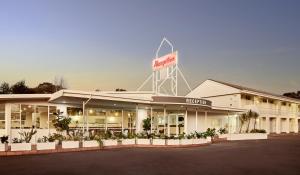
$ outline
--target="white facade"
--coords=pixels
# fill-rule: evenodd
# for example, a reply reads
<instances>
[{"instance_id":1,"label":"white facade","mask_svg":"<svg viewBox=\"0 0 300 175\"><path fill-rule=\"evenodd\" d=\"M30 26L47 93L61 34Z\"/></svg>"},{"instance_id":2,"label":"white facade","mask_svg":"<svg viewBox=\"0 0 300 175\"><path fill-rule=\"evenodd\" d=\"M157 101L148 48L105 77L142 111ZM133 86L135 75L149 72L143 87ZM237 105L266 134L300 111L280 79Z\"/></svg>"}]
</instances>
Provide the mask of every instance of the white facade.
<instances>
[{"instance_id":1,"label":"white facade","mask_svg":"<svg viewBox=\"0 0 300 175\"><path fill-rule=\"evenodd\" d=\"M300 105L300 100L294 99L257 90L214 80L206 80L187 95L187 97L204 98L212 101L213 105L221 107L237 109L251 110L255 111L259 113L259 118L257 122L257 129L265 129L269 133L287 133L292 132L297 133L299 129ZM252 127L252 122L249 129L253 129Z\"/></svg>"}]
</instances>

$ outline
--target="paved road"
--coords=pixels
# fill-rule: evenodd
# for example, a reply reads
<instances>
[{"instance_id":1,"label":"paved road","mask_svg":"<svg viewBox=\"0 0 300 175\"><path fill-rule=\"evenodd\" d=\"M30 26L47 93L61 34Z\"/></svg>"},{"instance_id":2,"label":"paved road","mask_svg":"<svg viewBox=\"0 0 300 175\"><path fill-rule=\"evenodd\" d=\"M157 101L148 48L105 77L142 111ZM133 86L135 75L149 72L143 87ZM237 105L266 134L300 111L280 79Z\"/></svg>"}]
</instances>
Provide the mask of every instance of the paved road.
<instances>
[{"instance_id":1,"label":"paved road","mask_svg":"<svg viewBox=\"0 0 300 175\"><path fill-rule=\"evenodd\" d=\"M210 146L187 148L171 148L167 149L161 148L126 148L115 150L94 151L73 153L62 153L43 155L15 156L16 157L0 157L0 175L52 175L65 174L108 175L112 174L121 175L145 175L160 174L165 175L170 174L174 175L178 174L182 175L193 174L219 174L223 175L230 174L244 175L251 174L266 174L275 175L279 174L286 175L300 175L300 135L295 136L286 136L274 137L268 140L254 141L239 141L214 144Z\"/></svg>"}]
</instances>

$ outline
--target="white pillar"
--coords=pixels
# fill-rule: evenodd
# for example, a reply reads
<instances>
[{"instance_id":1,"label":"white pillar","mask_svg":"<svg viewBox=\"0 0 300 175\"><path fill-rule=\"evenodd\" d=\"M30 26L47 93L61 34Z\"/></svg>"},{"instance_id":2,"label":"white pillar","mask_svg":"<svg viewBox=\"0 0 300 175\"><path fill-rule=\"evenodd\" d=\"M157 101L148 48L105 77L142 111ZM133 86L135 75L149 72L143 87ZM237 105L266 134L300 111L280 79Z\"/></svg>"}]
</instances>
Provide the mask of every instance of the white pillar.
<instances>
[{"instance_id":1,"label":"white pillar","mask_svg":"<svg viewBox=\"0 0 300 175\"><path fill-rule=\"evenodd\" d=\"M195 118L196 116L195 121L195 130L198 131L198 109L196 107L196 113Z\"/></svg>"},{"instance_id":2,"label":"white pillar","mask_svg":"<svg viewBox=\"0 0 300 175\"><path fill-rule=\"evenodd\" d=\"M150 112L150 134L152 134L153 124L153 118L152 120L153 116L153 110L151 105Z\"/></svg>"},{"instance_id":3,"label":"white pillar","mask_svg":"<svg viewBox=\"0 0 300 175\"><path fill-rule=\"evenodd\" d=\"M50 135L50 106L48 106L48 110L47 123L48 131L48 135Z\"/></svg>"},{"instance_id":4,"label":"white pillar","mask_svg":"<svg viewBox=\"0 0 300 175\"><path fill-rule=\"evenodd\" d=\"M164 123L163 121L164 126L163 124L164 134L166 134L166 126L165 128L166 122L166 107L164 105Z\"/></svg>"},{"instance_id":5,"label":"white pillar","mask_svg":"<svg viewBox=\"0 0 300 175\"><path fill-rule=\"evenodd\" d=\"M170 115L168 115L167 118L167 125L168 123L167 128L167 134L169 138L170 136Z\"/></svg>"},{"instance_id":6,"label":"white pillar","mask_svg":"<svg viewBox=\"0 0 300 175\"><path fill-rule=\"evenodd\" d=\"M9 137L9 142L11 143L12 138L11 133L11 104L7 104L6 102L5 107L5 135L8 135Z\"/></svg>"},{"instance_id":7,"label":"white pillar","mask_svg":"<svg viewBox=\"0 0 300 175\"><path fill-rule=\"evenodd\" d=\"M187 134L187 125L188 121L187 123L187 117L188 113L187 112L187 108L186 108L184 120L184 133Z\"/></svg>"},{"instance_id":8,"label":"white pillar","mask_svg":"<svg viewBox=\"0 0 300 175\"><path fill-rule=\"evenodd\" d=\"M265 129L267 133L270 133L270 118L268 117L266 117L265 125Z\"/></svg>"},{"instance_id":9,"label":"white pillar","mask_svg":"<svg viewBox=\"0 0 300 175\"><path fill-rule=\"evenodd\" d=\"M204 122L204 131L208 130L207 129L207 111L205 111ZM228 123L228 125L229 125L229 124Z\"/></svg>"},{"instance_id":10,"label":"white pillar","mask_svg":"<svg viewBox=\"0 0 300 175\"><path fill-rule=\"evenodd\" d=\"M85 130L85 102L83 102L83 108L82 106L83 112L82 111L83 118L83 124L82 129L84 134Z\"/></svg>"},{"instance_id":11,"label":"white pillar","mask_svg":"<svg viewBox=\"0 0 300 175\"><path fill-rule=\"evenodd\" d=\"M180 135L179 134L179 125L178 127L179 124L178 119L178 115L176 113L176 136Z\"/></svg>"},{"instance_id":12,"label":"white pillar","mask_svg":"<svg viewBox=\"0 0 300 175\"><path fill-rule=\"evenodd\" d=\"M285 128L286 133L290 133L290 118L286 118L286 130Z\"/></svg>"},{"instance_id":13,"label":"white pillar","mask_svg":"<svg viewBox=\"0 0 300 175\"><path fill-rule=\"evenodd\" d=\"M276 117L276 133L279 134L281 133L280 126L281 128L280 124L281 126L281 118L280 117Z\"/></svg>"},{"instance_id":14,"label":"white pillar","mask_svg":"<svg viewBox=\"0 0 300 175\"><path fill-rule=\"evenodd\" d=\"M121 116L122 114L121 118L122 116L121 123L121 131L123 135L124 131L124 112L123 107L121 113L122 111Z\"/></svg>"},{"instance_id":15,"label":"white pillar","mask_svg":"<svg viewBox=\"0 0 300 175\"><path fill-rule=\"evenodd\" d=\"M293 120L294 126L294 133L298 133L299 128L298 127L298 119L296 116Z\"/></svg>"},{"instance_id":16,"label":"white pillar","mask_svg":"<svg viewBox=\"0 0 300 175\"><path fill-rule=\"evenodd\" d=\"M107 110L105 113L105 132L106 132L108 128L107 125Z\"/></svg>"},{"instance_id":17,"label":"white pillar","mask_svg":"<svg viewBox=\"0 0 300 175\"><path fill-rule=\"evenodd\" d=\"M143 120L147 118L147 110L145 109L139 108L137 113L137 117L136 130L137 133L143 132Z\"/></svg>"}]
</instances>

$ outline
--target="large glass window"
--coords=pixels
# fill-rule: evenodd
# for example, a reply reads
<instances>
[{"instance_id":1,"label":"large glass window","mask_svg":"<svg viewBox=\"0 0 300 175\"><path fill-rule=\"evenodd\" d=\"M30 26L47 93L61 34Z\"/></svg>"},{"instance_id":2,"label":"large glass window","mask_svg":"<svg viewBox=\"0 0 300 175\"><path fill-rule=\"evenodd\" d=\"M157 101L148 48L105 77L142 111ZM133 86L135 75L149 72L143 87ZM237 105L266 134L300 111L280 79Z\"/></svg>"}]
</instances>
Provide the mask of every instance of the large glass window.
<instances>
[{"instance_id":1,"label":"large glass window","mask_svg":"<svg viewBox=\"0 0 300 175\"><path fill-rule=\"evenodd\" d=\"M29 105L21 105L21 128L28 129L29 129L33 126L35 125L36 121L35 106Z\"/></svg>"},{"instance_id":2,"label":"large glass window","mask_svg":"<svg viewBox=\"0 0 300 175\"><path fill-rule=\"evenodd\" d=\"M123 118L124 123L123 125L124 129L129 131L129 133L133 133L135 132L136 124L136 110L124 110L123 113L124 117Z\"/></svg>"},{"instance_id":3,"label":"large glass window","mask_svg":"<svg viewBox=\"0 0 300 175\"><path fill-rule=\"evenodd\" d=\"M5 104L0 104L0 129L5 129Z\"/></svg>"},{"instance_id":4,"label":"large glass window","mask_svg":"<svg viewBox=\"0 0 300 175\"><path fill-rule=\"evenodd\" d=\"M53 124L53 121L56 117L55 113L57 112L57 108L54 106L49 106L49 128L51 129L55 128Z\"/></svg>"},{"instance_id":5,"label":"large glass window","mask_svg":"<svg viewBox=\"0 0 300 175\"><path fill-rule=\"evenodd\" d=\"M20 104L12 104L11 107L11 128L16 129L21 128L21 112L20 107L21 109L20 105L21 106Z\"/></svg>"},{"instance_id":6,"label":"large glass window","mask_svg":"<svg viewBox=\"0 0 300 175\"><path fill-rule=\"evenodd\" d=\"M37 106L36 108L36 112L34 118L35 116L35 124L36 128L45 129L49 128L48 127L48 106Z\"/></svg>"},{"instance_id":7,"label":"large glass window","mask_svg":"<svg viewBox=\"0 0 300 175\"><path fill-rule=\"evenodd\" d=\"M73 129L82 127L83 125L83 115L82 110L81 108L69 107L67 108L67 112L68 116L72 119L71 120L70 128L74 128Z\"/></svg>"}]
</instances>

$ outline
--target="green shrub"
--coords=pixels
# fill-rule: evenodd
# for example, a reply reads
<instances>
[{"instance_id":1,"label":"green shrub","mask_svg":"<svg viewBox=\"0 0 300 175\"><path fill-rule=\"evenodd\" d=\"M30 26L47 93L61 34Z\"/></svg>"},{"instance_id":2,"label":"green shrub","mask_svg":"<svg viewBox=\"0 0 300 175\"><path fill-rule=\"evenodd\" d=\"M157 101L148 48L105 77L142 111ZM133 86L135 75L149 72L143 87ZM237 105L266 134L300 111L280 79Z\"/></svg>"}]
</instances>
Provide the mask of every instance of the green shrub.
<instances>
[{"instance_id":1,"label":"green shrub","mask_svg":"<svg viewBox=\"0 0 300 175\"><path fill-rule=\"evenodd\" d=\"M8 143L8 138L10 137L7 136L4 136L0 137L0 139L2 144L7 143Z\"/></svg>"},{"instance_id":2,"label":"green shrub","mask_svg":"<svg viewBox=\"0 0 300 175\"><path fill-rule=\"evenodd\" d=\"M253 129L249 132L252 133L266 133L266 130L262 129Z\"/></svg>"}]
</instances>

